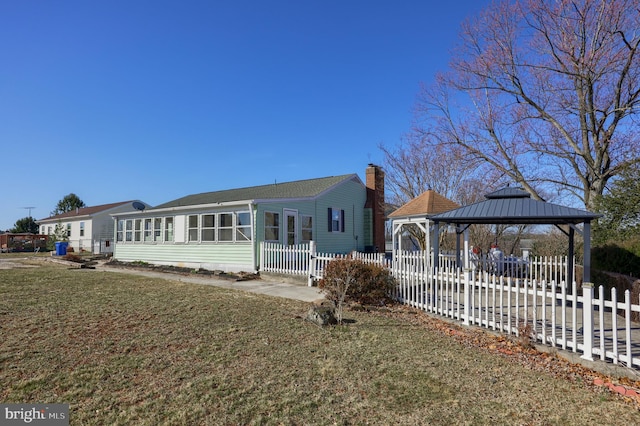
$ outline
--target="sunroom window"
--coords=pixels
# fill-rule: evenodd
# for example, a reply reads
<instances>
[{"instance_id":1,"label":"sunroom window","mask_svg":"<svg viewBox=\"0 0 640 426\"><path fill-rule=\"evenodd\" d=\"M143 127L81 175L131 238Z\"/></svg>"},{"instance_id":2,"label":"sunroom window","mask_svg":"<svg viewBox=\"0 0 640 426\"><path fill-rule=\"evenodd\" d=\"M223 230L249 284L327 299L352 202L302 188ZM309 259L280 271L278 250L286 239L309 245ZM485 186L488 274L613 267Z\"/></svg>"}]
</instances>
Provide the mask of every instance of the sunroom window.
<instances>
[{"instance_id":1,"label":"sunroom window","mask_svg":"<svg viewBox=\"0 0 640 426\"><path fill-rule=\"evenodd\" d=\"M201 237L201 241L215 241L215 214L204 214L201 218L202 222Z\"/></svg>"},{"instance_id":2,"label":"sunroom window","mask_svg":"<svg viewBox=\"0 0 640 426\"><path fill-rule=\"evenodd\" d=\"M218 230L219 234L219 241L233 241L233 214L229 213L223 213L219 215L219 226Z\"/></svg>"},{"instance_id":3,"label":"sunroom window","mask_svg":"<svg viewBox=\"0 0 640 426\"><path fill-rule=\"evenodd\" d=\"M251 228L251 221L249 212L241 212L236 214L236 241L252 241Z\"/></svg>"},{"instance_id":4,"label":"sunroom window","mask_svg":"<svg viewBox=\"0 0 640 426\"><path fill-rule=\"evenodd\" d=\"M199 221L198 219L198 215L192 215L188 216L188 241L191 242L197 242L198 240L198 225Z\"/></svg>"}]
</instances>

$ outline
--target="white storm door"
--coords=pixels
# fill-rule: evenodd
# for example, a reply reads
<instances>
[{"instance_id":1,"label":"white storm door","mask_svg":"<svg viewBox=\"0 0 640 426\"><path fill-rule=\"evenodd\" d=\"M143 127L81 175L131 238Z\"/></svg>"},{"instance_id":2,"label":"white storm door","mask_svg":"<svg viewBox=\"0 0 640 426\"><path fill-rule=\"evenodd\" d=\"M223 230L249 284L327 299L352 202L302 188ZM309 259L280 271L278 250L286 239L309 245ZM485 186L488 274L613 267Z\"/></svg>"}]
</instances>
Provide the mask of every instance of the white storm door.
<instances>
[{"instance_id":1,"label":"white storm door","mask_svg":"<svg viewBox=\"0 0 640 426\"><path fill-rule=\"evenodd\" d=\"M285 236L285 246L295 245L298 243L297 222L298 212L295 210L284 209Z\"/></svg>"}]
</instances>

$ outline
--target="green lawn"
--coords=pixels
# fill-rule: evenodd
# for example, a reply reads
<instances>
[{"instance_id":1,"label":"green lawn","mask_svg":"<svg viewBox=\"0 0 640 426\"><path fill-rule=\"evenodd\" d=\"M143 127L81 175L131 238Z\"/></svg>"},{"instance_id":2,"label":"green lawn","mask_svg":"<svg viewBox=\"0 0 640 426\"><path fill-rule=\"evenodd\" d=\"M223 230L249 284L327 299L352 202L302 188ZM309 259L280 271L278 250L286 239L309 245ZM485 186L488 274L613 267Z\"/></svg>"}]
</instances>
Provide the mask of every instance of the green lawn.
<instances>
[{"instance_id":1,"label":"green lawn","mask_svg":"<svg viewBox=\"0 0 640 426\"><path fill-rule=\"evenodd\" d=\"M522 366L517 362L447 336L420 323L378 314L347 311L345 317L352 322L345 326L323 329L303 320L308 304L212 287L90 270L73 270L46 264L37 268L0 270L0 402L70 403L71 424L147 425L168 424L314 424L322 425L345 424L594 424L621 425L640 424L640 411L605 390Z\"/></svg>"}]
</instances>

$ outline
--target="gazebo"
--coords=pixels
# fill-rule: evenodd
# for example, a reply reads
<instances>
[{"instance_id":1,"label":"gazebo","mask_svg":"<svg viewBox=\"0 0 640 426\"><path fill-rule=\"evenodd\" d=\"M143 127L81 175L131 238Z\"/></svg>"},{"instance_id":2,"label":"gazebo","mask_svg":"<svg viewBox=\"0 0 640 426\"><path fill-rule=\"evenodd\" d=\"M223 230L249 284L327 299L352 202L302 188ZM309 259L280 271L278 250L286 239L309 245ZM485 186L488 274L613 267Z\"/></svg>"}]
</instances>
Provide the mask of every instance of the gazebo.
<instances>
[{"instance_id":1,"label":"gazebo","mask_svg":"<svg viewBox=\"0 0 640 426\"><path fill-rule=\"evenodd\" d=\"M591 221L597 218L601 215L586 211L532 199L530 194L521 188L507 187L484 196L486 200L438 214L430 217L434 224L434 234L439 236L440 224L448 224L457 226L458 235L464 233L465 265L468 265L468 227L473 224L506 225L554 225L569 237L569 264L573 265L575 256L574 249L575 231L581 233L584 240L584 269L583 282L591 282L590 271L590 235ZM438 238L434 238L434 258L438 259L439 251ZM568 282L572 281L572 268L570 268ZM582 224L582 230L577 226Z\"/></svg>"},{"instance_id":2,"label":"gazebo","mask_svg":"<svg viewBox=\"0 0 640 426\"><path fill-rule=\"evenodd\" d=\"M393 249L403 250L402 237L408 226L415 226L425 234L426 242L426 247L430 247L430 218L438 214L460 207L458 204L443 196L433 190L427 190L388 215L388 218L392 220L393 237Z\"/></svg>"}]
</instances>

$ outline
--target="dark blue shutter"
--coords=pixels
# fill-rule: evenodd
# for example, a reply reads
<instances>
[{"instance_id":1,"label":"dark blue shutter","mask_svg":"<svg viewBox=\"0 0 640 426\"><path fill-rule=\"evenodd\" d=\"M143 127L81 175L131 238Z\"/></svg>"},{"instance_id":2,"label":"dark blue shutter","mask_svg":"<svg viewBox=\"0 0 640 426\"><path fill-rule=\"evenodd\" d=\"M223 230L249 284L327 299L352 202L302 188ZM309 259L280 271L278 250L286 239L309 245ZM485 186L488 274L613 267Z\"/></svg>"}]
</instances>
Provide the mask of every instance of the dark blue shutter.
<instances>
[{"instance_id":1,"label":"dark blue shutter","mask_svg":"<svg viewBox=\"0 0 640 426\"><path fill-rule=\"evenodd\" d=\"M341 210L341 232L345 232L345 211L343 210Z\"/></svg>"},{"instance_id":2,"label":"dark blue shutter","mask_svg":"<svg viewBox=\"0 0 640 426\"><path fill-rule=\"evenodd\" d=\"M328 232L332 232L332 208L328 208Z\"/></svg>"}]
</instances>

